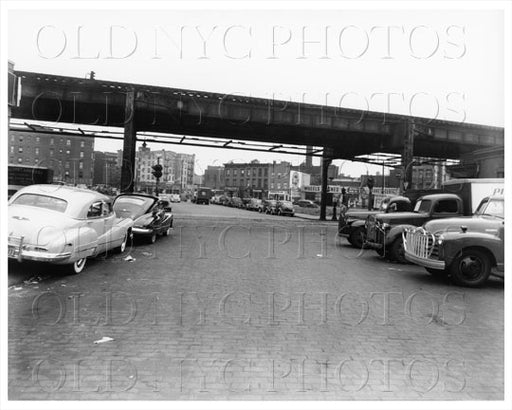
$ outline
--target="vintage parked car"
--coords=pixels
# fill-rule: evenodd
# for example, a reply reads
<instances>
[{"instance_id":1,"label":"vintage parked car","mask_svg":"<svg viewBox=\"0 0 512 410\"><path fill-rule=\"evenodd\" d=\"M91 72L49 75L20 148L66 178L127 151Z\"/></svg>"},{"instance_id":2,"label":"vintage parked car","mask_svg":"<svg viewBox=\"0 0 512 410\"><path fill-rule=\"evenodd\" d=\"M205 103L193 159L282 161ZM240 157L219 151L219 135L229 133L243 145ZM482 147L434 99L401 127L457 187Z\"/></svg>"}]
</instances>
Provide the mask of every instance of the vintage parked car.
<instances>
[{"instance_id":1,"label":"vintage parked car","mask_svg":"<svg viewBox=\"0 0 512 410\"><path fill-rule=\"evenodd\" d=\"M173 225L173 216L169 210L170 204L165 202L154 196L143 194L131 194L127 193L119 195L115 200L113 207L114 211L119 217L130 218L134 221L132 230L134 235L147 238L151 243L155 243L158 235L167 236L171 234Z\"/></svg>"},{"instance_id":2,"label":"vintage parked car","mask_svg":"<svg viewBox=\"0 0 512 410\"><path fill-rule=\"evenodd\" d=\"M366 236L365 221L368 216L380 213L407 212L412 210L412 205L410 200L407 197L395 195L397 196L390 196L383 199L378 210L374 211L365 210L355 211L347 210L345 213L346 208L341 208L339 217L338 228L338 235L341 237L346 237L349 243L354 247L361 249L366 241Z\"/></svg>"},{"instance_id":3,"label":"vintage parked car","mask_svg":"<svg viewBox=\"0 0 512 410\"><path fill-rule=\"evenodd\" d=\"M241 198L237 197L234 197L230 198L230 201L228 206L236 208L242 208L243 206L243 202Z\"/></svg>"},{"instance_id":4,"label":"vintage parked car","mask_svg":"<svg viewBox=\"0 0 512 410\"><path fill-rule=\"evenodd\" d=\"M277 215L288 215L293 217L294 215L294 207L291 201L281 201L281 200L277 202L276 207L276 211Z\"/></svg>"},{"instance_id":5,"label":"vintage parked car","mask_svg":"<svg viewBox=\"0 0 512 410\"><path fill-rule=\"evenodd\" d=\"M400 263L408 263L405 258L402 233L408 228L421 226L427 222L434 219L451 218L464 215L462 199L457 195L450 193L442 193L438 194L426 195L418 199L412 212L379 213L368 217L366 223L366 239L365 246L374 249L381 255Z\"/></svg>"},{"instance_id":6,"label":"vintage parked car","mask_svg":"<svg viewBox=\"0 0 512 410\"><path fill-rule=\"evenodd\" d=\"M170 200L170 202L175 203L180 203L181 201L181 196L178 194L171 194L169 198Z\"/></svg>"},{"instance_id":7,"label":"vintage parked car","mask_svg":"<svg viewBox=\"0 0 512 410\"><path fill-rule=\"evenodd\" d=\"M274 215L277 214L277 200L266 200L264 206L265 210L264 211L265 213Z\"/></svg>"},{"instance_id":8,"label":"vintage parked car","mask_svg":"<svg viewBox=\"0 0 512 410\"><path fill-rule=\"evenodd\" d=\"M70 266L72 272L79 273L84 269L87 258L112 250L125 251L128 241L132 234L133 220L125 217L119 217L114 213L111 198L96 191L67 186L51 185L31 185L20 190L9 200L8 211L8 257L19 261L30 260Z\"/></svg>"},{"instance_id":9,"label":"vintage parked car","mask_svg":"<svg viewBox=\"0 0 512 410\"><path fill-rule=\"evenodd\" d=\"M428 221L423 227L407 229L404 235L405 258L411 262L425 267L428 272L435 276L450 275L455 284L471 287L482 286L491 274L504 278L504 199L500 196L483 198L473 217L462 217Z\"/></svg>"},{"instance_id":10,"label":"vintage parked car","mask_svg":"<svg viewBox=\"0 0 512 410\"><path fill-rule=\"evenodd\" d=\"M300 207L309 208L318 208L319 206L314 202L310 200L299 200L294 204Z\"/></svg>"}]
</instances>

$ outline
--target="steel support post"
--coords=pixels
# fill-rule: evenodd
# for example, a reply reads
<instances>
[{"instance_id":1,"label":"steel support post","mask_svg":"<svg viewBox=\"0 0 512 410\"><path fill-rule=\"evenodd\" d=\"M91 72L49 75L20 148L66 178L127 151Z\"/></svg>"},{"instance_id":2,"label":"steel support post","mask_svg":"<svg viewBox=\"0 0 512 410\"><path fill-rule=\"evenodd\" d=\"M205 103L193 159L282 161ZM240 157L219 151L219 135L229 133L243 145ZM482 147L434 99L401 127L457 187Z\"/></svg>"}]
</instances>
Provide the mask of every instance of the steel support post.
<instances>
[{"instance_id":1,"label":"steel support post","mask_svg":"<svg viewBox=\"0 0 512 410\"><path fill-rule=\"evenodd\" d=\"M135 109L135 90L129 90L126 95L125 110L124 134L122 166L121 181L121 192L134 192L135 170L136 140Z\"/></svg>"},{"instance_id":2,"label":"steel support post","mask_svg":"<svg viewBox=\"0 0 512 410\"><path fill-rule=\"evenodd\" d=\"M327 195L328 185L328 168L333 159L324 157L323 156L321 164L321 193L320 216L320 220L325 222L326 218Z\"/></svg>"},{"instance_id":3,"label":"steel support post","mask_svg":"<svg viewBox=\"0 0 512 410\"><path fill-rule=\"evenodd\" d=\"M413 171L414 151L414 120L408 120L407 128L405 133L403 146L402 157L402 166L401 191L402 193L411 188L412 182Z\"/></svg>"}]
</instances>

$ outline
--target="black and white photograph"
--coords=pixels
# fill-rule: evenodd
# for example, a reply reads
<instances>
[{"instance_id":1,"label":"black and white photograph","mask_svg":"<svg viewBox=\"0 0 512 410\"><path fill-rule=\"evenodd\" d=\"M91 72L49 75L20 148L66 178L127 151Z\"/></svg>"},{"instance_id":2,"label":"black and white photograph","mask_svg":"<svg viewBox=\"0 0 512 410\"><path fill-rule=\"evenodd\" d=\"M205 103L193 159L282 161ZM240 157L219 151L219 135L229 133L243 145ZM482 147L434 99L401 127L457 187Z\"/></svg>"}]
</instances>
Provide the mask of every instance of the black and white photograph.
<instances>
[{"instance_id":1,"label":"black and white photograph","mask_svg":"<svg viewBox=\"0 0 512 410\"><path fill-rule=\"evenodd\" d=\"M504 1L399 2L105 1L1 1L1 94L6 107L1 110L1 340L0 407L7 409L165 408L245 406L377 408L506 409L512 408L510 284L505 282L505 227L510 217L510 149L511 103L511 4Z\"/></svg>"}]
</instances>

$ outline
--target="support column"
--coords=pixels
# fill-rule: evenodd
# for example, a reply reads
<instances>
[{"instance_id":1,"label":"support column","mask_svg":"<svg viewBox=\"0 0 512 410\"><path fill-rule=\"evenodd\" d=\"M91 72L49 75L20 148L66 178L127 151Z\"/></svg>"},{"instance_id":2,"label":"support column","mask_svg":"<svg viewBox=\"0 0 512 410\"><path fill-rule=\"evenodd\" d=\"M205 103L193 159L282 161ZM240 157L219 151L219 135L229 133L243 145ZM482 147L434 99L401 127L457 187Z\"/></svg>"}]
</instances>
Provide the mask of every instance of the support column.
<instances>
[{"instance_id":1,"label":"support column","mask_svg":"<svg viewBox=\"0 0 512 410\"><path fill-rule=\"evenodd\" d=\"M121 192L134 192L135 166L136 142L135 105L135 90L129 90L126 95L125 109L124 134L122 168L121 179Z\"/></svg>"},{"instance_id":2,"label":"support column","mask_svg":"<svg viewBox=\"0 0 512 410\"><path fill-rule=\"evenodd\" d=\"M326 218L327 194L328 186L328 168L332 161L332 159L324 156L322 159L321 166L321 193L320 216L320 220L325 222ZM324 150L324 154L325 156L325 148Z\"/></svg>"},{"instance_id":3,"label":"support column","mask_svg":"<svg viewBox=\"0 0 512 410\"><path fill-rule=\"evenodd\" d=\"M412 182L413 169L414 153L414 120L409 120L407 124L406 132L404 138L403 148L402 155L402 164L401 187L401 191L402 193L411 188Z\"/></svg>"}]
</instances>

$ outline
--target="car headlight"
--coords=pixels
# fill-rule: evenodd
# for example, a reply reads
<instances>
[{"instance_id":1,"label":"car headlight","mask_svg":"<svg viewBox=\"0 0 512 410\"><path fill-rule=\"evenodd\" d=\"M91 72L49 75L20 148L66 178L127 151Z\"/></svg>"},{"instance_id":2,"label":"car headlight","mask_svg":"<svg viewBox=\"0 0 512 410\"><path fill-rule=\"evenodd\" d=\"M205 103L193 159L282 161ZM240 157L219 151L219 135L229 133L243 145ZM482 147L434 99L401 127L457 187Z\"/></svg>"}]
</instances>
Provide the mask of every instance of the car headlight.
<instances>
[{"instance_id":1,"label":"car headlight","mask_svg":"<svg viewBox=\"0 0 512 410\"><path fill-rule=\"evenodd\" d=\"M391 227L392 226L387 223L382 223L381 228L384 230L390 229Z\"/></svg>"},{"instance_id":2,"label":"car headlight","mask_svg":"<svg viewBox=\"0 0 512 410\"><path fill-rule=\"evenodd\" d=\"M437 238L437 241L436 241L438 245L441 245L442 244L444 240L444 236L443 235L439 235Z\"/></svg>"}]
</instances>

